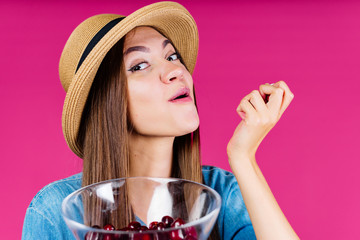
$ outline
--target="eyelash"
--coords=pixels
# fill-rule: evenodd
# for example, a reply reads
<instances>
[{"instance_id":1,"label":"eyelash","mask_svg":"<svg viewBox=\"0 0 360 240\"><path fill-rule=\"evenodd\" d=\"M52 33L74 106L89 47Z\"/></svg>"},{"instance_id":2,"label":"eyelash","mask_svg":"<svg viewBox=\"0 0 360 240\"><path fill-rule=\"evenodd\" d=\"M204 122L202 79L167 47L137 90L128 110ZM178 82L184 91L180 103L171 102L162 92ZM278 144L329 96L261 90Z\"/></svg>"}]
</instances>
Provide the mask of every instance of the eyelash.
<instances>
[{"instance_id":1,"label":"eyelash","mask_svg":"<svg viewBox=\"0 0 360 240\"><path fill-rule=\"evenodd\" d=\"M144 63L148 63L144 61L130 68L128 71L132 72L132 73L136 71L140 71L142 69L136 70L135 69L135 68ZM173 61L177 60L181 60L182 59L179 53L176 52L172 54L168 57L174 56L172 55L176 55L177 59L173 60Z\"/></svg>"}]
</instances>

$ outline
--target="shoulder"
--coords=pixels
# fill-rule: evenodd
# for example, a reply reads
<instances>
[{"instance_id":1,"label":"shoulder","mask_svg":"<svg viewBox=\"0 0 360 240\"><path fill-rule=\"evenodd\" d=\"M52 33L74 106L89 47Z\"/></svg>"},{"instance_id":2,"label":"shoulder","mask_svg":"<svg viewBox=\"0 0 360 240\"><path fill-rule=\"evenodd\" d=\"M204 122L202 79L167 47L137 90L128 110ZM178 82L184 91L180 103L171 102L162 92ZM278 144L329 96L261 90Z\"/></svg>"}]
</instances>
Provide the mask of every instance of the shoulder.
<instances>
[{"instance_id":1,"label":"shoulder","mask_svg":"<svg viewBox=\"0 0 360 240\"><path fill-rule=\"evenodd\" d=\"M80 173L51 183L42 188L35 196L31 202L26 212L23 226L22 239L53 239L73 239L73 236L66 226L61 214L61 206L63 199L71 193L81 188L82 180L82 174Z\"/></svg>"},{"instance_id":2,"label":"shoulder","mask_svg":"<svg viewBox=\"0 0 360 240\"><path fill-rule=\"evenodd\" d=\"M63 200L66 196L78 189L81 188L82 178L82 173L78 173L69 177L59 180L53 182L47 185L40 190L35 196L31 202L29 207L36 209L37 211L41 211L46 205L53 204L57 204Z\"/></svg>"},{"instance_id":3,"label":"shoulder","mask_svg":"<svg viewBox=\"0 0 360 240\"><path fill-rule=\"evenodd\" d=\"M218 192L222 199L223 203L224 205L230 193L239 189L236 178L235 178L234 174L218 167L205 165L202 168L203 178L204 184L212 188L216 191ZM241 195L240 191L237 193Z\"/></svg>"},{"instance_id":4,"label":"shoulder","mask_svg":"<svg viewBox=\"0 0 360 240\"><path fill-rule=\"evenodd\" d=\"M204 179L204 184L214 189L220 193L218 194L222 194L218 191L224 192L223 191L229 190L229 188L232 184L237 183L235 176L230 172L220 168L213 166L203 165L202 167L202 171Z\"/></svg>"}]
</instances>

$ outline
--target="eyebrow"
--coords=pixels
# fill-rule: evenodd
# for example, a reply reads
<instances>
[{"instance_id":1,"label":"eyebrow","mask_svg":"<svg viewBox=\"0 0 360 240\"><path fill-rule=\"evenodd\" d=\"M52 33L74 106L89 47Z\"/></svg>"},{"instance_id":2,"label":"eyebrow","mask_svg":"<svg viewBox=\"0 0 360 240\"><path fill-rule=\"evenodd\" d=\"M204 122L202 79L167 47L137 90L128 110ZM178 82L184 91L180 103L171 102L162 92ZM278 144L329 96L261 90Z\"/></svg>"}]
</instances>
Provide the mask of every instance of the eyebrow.
<instances>
[{"instance_id":1,"label":"eyebrow","mask_svg":"<svg viewBox=\"0 0 360 240\"><path fill-rule=\"evenodd\" d=\"M125 56L130 53L134 51L150 52L150 49L146 47L142 46L134 46L129 48L124 52L124 56ZM162 44L163 48L164 49L167 45L168 44L170 43L171 44L170 40L166 39L165 39Z\"/></svg>"}]
</instances>

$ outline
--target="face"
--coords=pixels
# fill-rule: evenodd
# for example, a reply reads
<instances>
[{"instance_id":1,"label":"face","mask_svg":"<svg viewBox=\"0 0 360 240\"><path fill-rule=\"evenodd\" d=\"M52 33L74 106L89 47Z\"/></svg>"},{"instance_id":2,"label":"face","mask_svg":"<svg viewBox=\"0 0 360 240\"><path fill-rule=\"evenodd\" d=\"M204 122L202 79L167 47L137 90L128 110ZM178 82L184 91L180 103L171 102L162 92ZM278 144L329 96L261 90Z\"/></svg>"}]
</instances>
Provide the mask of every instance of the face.
<instances>
[{"instance_id":1,"label":"face","mask_svg":"<svg viewBox=\"0 0 360 240\"><path fill-rule=\"evenodd\" d=\"M194 131L199 127L199 117L194 103L193 84L192 76L181 62L177 53L174 47L166 38L154 29L150 27L137 27L126 35L124 43L124 63L128 86L129 105L130 117L135 129L136 133L143 135L156 136L181 136ZM188 91L189 97L171 101L172 98L182 90Z\"/></svg>"}]
</instances>

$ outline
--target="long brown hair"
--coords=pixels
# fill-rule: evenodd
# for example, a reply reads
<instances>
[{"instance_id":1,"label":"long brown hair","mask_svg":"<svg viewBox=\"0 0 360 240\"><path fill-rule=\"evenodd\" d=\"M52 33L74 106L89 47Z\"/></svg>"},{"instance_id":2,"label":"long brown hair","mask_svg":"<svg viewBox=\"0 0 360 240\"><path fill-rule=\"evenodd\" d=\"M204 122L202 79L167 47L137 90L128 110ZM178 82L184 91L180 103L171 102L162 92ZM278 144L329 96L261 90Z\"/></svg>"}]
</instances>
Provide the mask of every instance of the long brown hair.
<instances>
[{"instance_id":1,"label":"long brown hair","mask_svg":"<svg viewBox=\"0 0 360 240\"><path fill-rule=\"evenodd\" d=\"M82 149L83 155L83 172L82 185L86 186L90 184L110 179L120 178L129 176L130 157L129 142L129 137L134 129L130 119L128 108L128 94L127 84L123 62L123 53L124 37L119 42L115 44L105 57L98 70L90 91L82 116L79 132L77 140ZM172 166L171 177L181 178L201 183L203 183L201 164L200 145L200 133L198 128L194 132L181 136L175 138L173 146L173 162ZM128 206L125 216L114 216L112 223L118 227L126 226L129 222L134 220L134 215ZM217 226L215 226L210 239L218 239ZM119 201L129 202L126 196L121 196ZM96 224L104 220L101 216L97 216ZM194 90L194 100L196 105L195 88ZM97 203L91 203L92 206Z\"/></svg>"}]
</instances>

